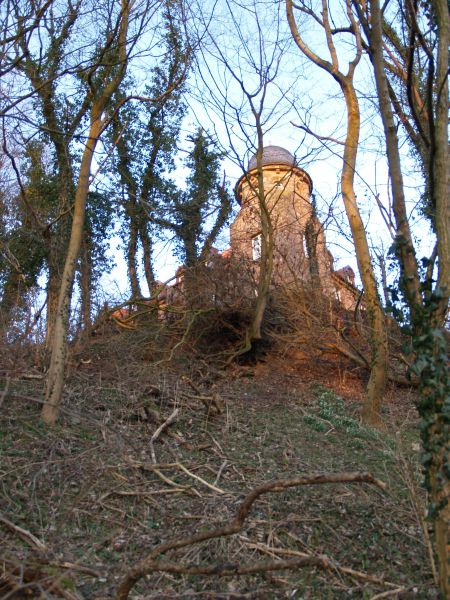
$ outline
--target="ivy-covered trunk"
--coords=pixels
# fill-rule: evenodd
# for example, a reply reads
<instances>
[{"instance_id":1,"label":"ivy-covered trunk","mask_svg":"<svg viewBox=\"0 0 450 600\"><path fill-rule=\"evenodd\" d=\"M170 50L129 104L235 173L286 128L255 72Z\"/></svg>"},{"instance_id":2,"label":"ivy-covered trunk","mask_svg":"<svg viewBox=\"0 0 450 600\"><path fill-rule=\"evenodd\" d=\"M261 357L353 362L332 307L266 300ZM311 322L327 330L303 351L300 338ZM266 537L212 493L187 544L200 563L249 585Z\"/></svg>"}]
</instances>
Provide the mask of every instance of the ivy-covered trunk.
<instances>
[{"instance_id":1,"label":"ivy-covered trunk","mask_svg":"<svg viewBox=\"0 0 450 600\"><path fill-rule=\"evenodd\" d=\"M129 221L129 235L127 247L127 268L128 276L131 288L131 294L133 299L140 299L142 296L138 275L137 260L138 238L138 227L136 221L136 216L132 214L136 211L130 208Z\"/></svg>"},{"instance_id":2,"label":"ivy-covered trunk","mask_svg":"<svg viewBox=\"0 0 450 600\"><path fill-rule=\"evenodd\" d=\"M153 268L152 241L150 236L147 230L146 224L142 224L140 230L140 238L143 251L143 257L144 273L149 290L149 295L152 296L154 291L155 285L155 274Z\"/></svg>"},{"instance_id":3,"label":"ivy-covered trunk","mask_svg":"<svg viewBox=\"0 0 450 600\"><path fill-rule=\"evenodd\" d=\"M443 329L433 326L433 312L442 298L435 292L430 296L412 333L413 347L416 357L415 362L411 370L420 380L418 411L421 418L421 435L423 447L422 458L425 476L425 483L429 496L429 519L433 522L435 547L438 562L439 586L443 598L450 598L450 384L447 351L447 343Z\"/></svg>"},{"instance_id":4,"label":"ivy-covered trunk","mask_svg":"<svg viewBox=\"0 0 450 600\"><path fill-rule=\"evenodd\" d=\"M429 495L429 516L434 528L434 547L439 567L439 588L443 599L450 598L450 505L450 441L450 387L448 371L447 343L444 330L444 323L448 308L450 285L449 205L448 186L449 176L447 126L448 100L448 48L450 41L450 24L448 6L446 0L432 0L429 4L429 12L437 28L437 62L433 55L428 59L434 64L430 73L436 73L436 78L428 80L429 117L433 124L433 137L429 149L434 226L437 242L437 282L433 290L433 276L434 258L427 260L430 275L422 284L405 203L397 127L393 115L384 63L382 18L379 0L370 0L370 24L369 41L377 88L379 106L384 128L391 181L394 214L396 222L396 240L395 249L401 273L401 288L409 313L409 328L415 360L411 371L420 378L420 397L418 408L421 420L425 482ZM417 18L414 27L418 28Z\"/></svg>"},{"instance_id":5,"label":"ivy-covered trunk","mask_svg":"<svg viewBox=\"0 0 450 600\"><path fill-rule=\"evenodd\" d=\"M45 346L47 350L51 349L54 331L54 325L56 316L60 283L60 277L57 271L51 263L49 258L48 267L49 271L48 275L46 292L47 298L46 306L47 306L46 330L45 335Z\"/></svg>"}]
</instances>

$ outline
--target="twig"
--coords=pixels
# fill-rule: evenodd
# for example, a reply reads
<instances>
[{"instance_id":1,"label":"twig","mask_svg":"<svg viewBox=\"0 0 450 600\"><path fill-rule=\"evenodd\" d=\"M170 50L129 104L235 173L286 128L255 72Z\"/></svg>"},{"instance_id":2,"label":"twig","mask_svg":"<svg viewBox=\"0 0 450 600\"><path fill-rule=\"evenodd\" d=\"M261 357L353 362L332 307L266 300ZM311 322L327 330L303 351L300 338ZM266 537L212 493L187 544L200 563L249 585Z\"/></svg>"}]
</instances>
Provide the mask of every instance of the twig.
<instances>
[{"instance_id":1,"label":"twig","mask_svg":"<svg viewBox=\"0 0 450 600\"><path fill-rule=\"evenodd\" d=\"M394 596L407 590L406 589L406 588L401 587L393 590L391 590L372 596L370 600L379 600L393 596Z\"/></svg>"},{"instance_id":2,"label":"twig","mask_svg":"<svg viewBox=\"0 0 450 600\"><path fill-rule=\"evenodd\" d=\"M30 532L16 525L10 521L2 515L0 515L0 522L4 524L8 528L14 532L31 546L40 551L46 551L47 549L46 545Z\"/></svg>"},{"instance_id":3,"label":"twig","mask_svg":"<svg viewBox=\"0 0 450 600\"><path fill-rule=\"evenodd\" d=\"M166 494L175 493L181 493L186 491L187 487L183 486L178 488L157 490L141 492L139 491L115 491L111 493L116 495L123 496L137 496L144 497L149 496Z\"/></svg>"},{"instance_id":4,"label":"twig","mask_svg":"<svg viewBox=\"0 0 450 600\"><path fill-rule=\"evenodd\" d=\"M387 485L369 473L354 472L346 473L331 473L319 474L292 479L269 481L249 492L240 505L234 519L218 528L187 537L173 539L156 546L150 554L130 569L120 584L116 596L116 600L127 600L131 590L142 577L157 571L175 573L213 575L217 576L245 574L296 568L308 565L313 565L329 569L329 563L324 561L323 557L299 557L293 560L267 563L258 563L250 566L234 565L217 565L209 567L190 566L177 563L163 563L157 560L159 556L169 551L197 544L204 541L232 535L240 532L253 504L261 495L271 492L280 492L293 487L331 483L349 483L364 482L372 484L384 491Z\"/></svg>"},{"instance_id":5,"label":"twig","mask_svg":"<svg viewBox=\"0 0 450 600\"><path fill-rule=\"evenodd\" d=\"M227 492L217 487L213 484L208 483L207 481L196 475L187 469L183 464L178 462L177 464L176 462L177 467L180 469L188 475L193 478L200 482L207 487L221 494L226 494Z\"/></svg>"},{"instance_id":6,"label":"twig","mask_svg":"<svg viewBox=\"0 0 450 600\"><path fill-rule=\"evenodd\" d=\"M30 380L43 380L45 376L46 375L41 374L31 373L25 373L21 375L20 376L21 379Z\"/></svg>"},{"instance_id":7,"label":"twig","mask_svg":"<svg viewBox=\"0 0 450 600\"><path fill-rule=\"evenodd\" d=\"M225 459L220 467L213 485L217 485L217 484L220 479L220 478L228 463L227 459L226 461Z\"/></svg>"},{"instance_id":8,"label":"twig","mask_svg":"<svg viewBox=\"0 0 450 600\"><path fill-rule=\"evenodd\" d=\"M406 485L414 515L421 528L424 540L428 553L431 568L435 584L438 585L438 574L432 545L428 531L427 525L423 517L424 511L417 493L416 488L413 482L413 476L411 472L411 467L404 456L401 436L399 431L396 435L398 459L402 468L401 474Z\"/></svg>"},{"instance_id":9,"label":"twig","mask_svg":"<svg viewBox=\"0 0 450 600\"><path fill-rule=\"evenodd\" d=\"M179 413L179 408L176 408L172 413L158 428L154 433L151 438L150 443L150 448L152 460L155 465L157 462L154 447L154 443L165 429L175 421Z\"/></svg>"},{"instance_id":10,"label":"twig","mask_svg":"<svg viewBox=\"0 0 450 600\"><path fill-rule=\"evenodd\" d=\"M55 561L49 561L45 564L59 568L66 569L83 573L97 578L102 577L102 573L85 565L75 563L66 561L61 562Z\"/></svg>"},{"instance_id":11,"label":"twig","mask_svg":"<svg viewBox=\"0 0 450 600\"><path fill-rule=\"evenodd\" d=\"M328 568L333 569L339 572L371 583L388 586L389 587L398 588L398 584L395 584L378 577L347 567L343 567L325 555L320 555L320 558L324 560L324 565L328 560ZM306 553L293 550L273 547L268 547L264 545L243 540L245 544L249 547L271 555L272 556L276 555L302 557L314 557L314 555L310 553Z\"/></svg>"},{"instance_id":12,"label":"twig","mask_svg":"<svg viewBox=\"0 0 450 600\"><path fill-rule=\"evenodd\" d=\"M3 557L0 561L0 568L2 572L2 577L8 581L8 585L12 587L12 591L1 597L5 600L8 598L25 597L17 595L22 591L29 590L34 588L42 592L44 590L55 596L64 598L66 600L82 600L76 592L72 592L66 589L54 578L38 567L30 567L26 564L17 564ZM42 595L48 596L44 592ZM14 580L18 577L19 581Z\"/></svg>"},{"instance_id":13,"label":"twig","mask_svg":"<svg viewBox=\"0 0 450 600\"><path fill-rule=\"evenodd\" d=\"M160 470L155 468L153 471L160 479L169 485L177 489L179 489L181 486L169 478L164 475ZM182 486L184 487L184 491L195 491L189 486Z\"/></svg>"}]
</instances>

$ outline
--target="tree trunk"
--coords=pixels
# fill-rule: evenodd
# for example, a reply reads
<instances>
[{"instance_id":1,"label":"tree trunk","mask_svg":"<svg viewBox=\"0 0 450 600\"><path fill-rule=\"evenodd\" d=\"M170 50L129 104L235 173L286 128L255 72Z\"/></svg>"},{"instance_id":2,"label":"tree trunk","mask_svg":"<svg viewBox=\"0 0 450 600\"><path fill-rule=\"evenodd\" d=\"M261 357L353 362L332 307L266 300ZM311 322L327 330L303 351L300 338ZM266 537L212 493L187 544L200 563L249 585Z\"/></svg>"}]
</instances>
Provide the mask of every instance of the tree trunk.
<instances>
[{"instance_id":1,"label":"tree trunk","mask_svg":"<svg viewBox=\"0 0 450 600\"><path fill-rule=\"evenodd\" d=\"M448 4L446 0L432 0L438 28L438 51L436 75L436 86L437 90L434 129L435 140L433 172L433 195L432 202L435 207L435 220L438 245L438 280L437 285L440 289L442 295L439 308L436 312L436 325L443 326L448 310L448 305L450 290L450 217L449 168L448 119L448 96L449 92L448 77L448 48L450 44L450 21Z\"/></svg>"},{"instance_id":2,"label":"tree trunk","mask_svg":"<svg viewBox=\"0 0 450 600\"><path fill-rule=\"evenodd\" d=\"M8 276L4 284L2 297L0 305L1 322L0 325L3 332L7 333L14 318L14 313L17 308L25 305L25 292L26 290L23 275L16 271L12 271Z\"/></svg>"},{"instance_id":3,"label":"tree trunk","mask_svg":"<svg viewBox=\"0 0 450 600\"><path fill-rule=\"evenodd\" d=\"M393 117L387 78L384 67L381 12L378 0L370 0L371 18L372 29L370 33L371 57L373 62L380 112L384 129L393 200L393 210L396 222L397 237L396 242L396 253L398 257L401 271L401 286L405 293L411 313L412 320L416 319L417 310L422 304L418 266L407 214L397 132L397 127Z\"/></svg>"},{"instance_id":4,"label":"tree trunk","mask_svg":"<svg viewBox=\"0 0 450 600\"><path fill-rule=\"evenodd\" d=\"M64 212L70 205L70 201L73 196L68 195L75 192L71 178L71 172L68 170L63 171L59 170L58 175L61 182L61 190L59 194L59 209L61 216L57 223L51 228L45 231L41 242L48 247L47 260L48 271L47 292L47 311L45 345L46 349L50 352L53 342L54 328L58 305L58 300L64 263L64 258L66 255L70 234L70 213L64 214Z\"/></svg>"},{"instance_id":5,"label":"tree trunk","mask_svg":"<svg viewBox=\"0 0 450 600\"><path fill-rule=\"evenodd\" d=\"M419 271L414 251L405 207L398 138L389 99L386 74L384 70L380 5L378 0L370 0L371 24L370 40L380 111L385 132L397 233L397 253L402 276L402 284L410 312L410 321L413 345L416 352L416 366L419 370L421 383L421 395L418 407L422 421L421 434L424 450L426 481L430 497L431 516L434 528L434 539L439 569L439 588L443 598L450 598L450 488L448 470L449 440L448 409L449 385L447 352L444 338L436 326L441 325L447 311L450 267L448 175L447 104L448 91L447 74L448 47L450 40L448 6L443 0L433 0L432 6L438 27L438 57L436 101L434 150L430 151L430 165L434 172L432 183L438 250L438 285L440 298L434 293L437 302L430 303L426 296L424 302L421 295Z\"/></svg>"},{"instance_id":6,"label":"tree trunk","mask_svg":"<svg viewBox=\"0 0 450 600\"><path fill-rule=\"evenodd\" d=\"M443 598L446 599L450 598L450 484L445 466L448 459L450 449L448 441L447 442L433 458L433 464L430 471L430 493L432 504L440 508L433 520L435 546L438 568L439 588Z\"/></svg>"},{"instance_id":7,"label":"tree trunk","mask_svg":"<svg viewBox=\"0 0 450 600\"><path fill-rule=\"evenodd\" d=\"M152 253L152 242L146 227L141 225L140 232L140 239L143 250L143 258L144 272L146 280L149 290L149 295L152 296L155 285L155 275L153 270Z\"/></svg>"},{"instance_id":8,"label":"tree trunk","mask_svg":"<svg viewBox=\"0 0 450 600\"><path fill-rule=\"evenodd\" d=\"M90 124L89 133L82 156L75 198L70 238L65 261L58 301L50 364L46 384L46 399L40 416L44 422L51 425L55 423L59 415L64 383L65 365L68 342L67 337L69 325L71 295L78 256L80 249L83 235L86 204L90 181L90 171L94 153L98 140L104 126L102 116L109 101L121 82L126 70L127 50L127 39L130 4L130 0L121 0L121 13L120 26L117 34L118 54L112 77L102 90L90 90L95 92L90 114Z\"/></svg>"},{"instance_id":9,"label":"tree trunk","mask_svg":"<svg viewBox=\"0 0 450 600\"><path fill-rule=\"evenodd\" d=\"M142 298L142 293L137 272L137 260L136 260L138 241L138 227L136 221L136 217L131 210L130 213L130 234L127 246L127 263L128 277L130 282L132 298Z\"/></svg>"},{"instance_id":10,"label":"tree trunk","mask_svg":"<svg viewBox=\"0 0 450 600\"><path fill-rule=\"evenodd\" d=\"M261 249L260 268L258 278L257 295L256 302L248 335L247 345L262 338L262 324L268 301L273 270L274 232L269 210L267 204L262 163L263 149L263 135L258 115L255 114L258 139L258 146L256 155L258 191L257 191L261 228Z\"/></svg>"},{"instance_id":11,"label":"tree trunk","mask_svg":"<svg viewBox=\"0 0 450 600\"><path fill-rule=\"evenodd\" d=\"M184 296L184 300L188 309L194 309L199 307L200 294L199 285L199 275L201 268L197 254L197 249L194 228L184 227L180 232L180 236L182 240L184 256L185 256L185 270L183 278Z\"/></svg>"},{"instance_id":12,"label":"tree trunk","mask_svg":"<svg viewBox=\"0 0 450 600\"><path fill-rule=\"evenodd\" d=\"M354 242L358 267L364 289L364 299L370 324L371 370L362 412L363 422L371 426L380 426L382 422L380 414L381 405L387 382L388 347L384 313L382 308L377 289L377 285L364 226L357 203L354 188L354 179L360 127L360 112L357 97L352 82L341 81L340 84L344 94L347 108L347 136L346 136L341 184L344 203Z\"/></svg>"},{"instance_id":13,"label":"tree trunk","mask_svg":"<svg viewBox=\"0 0 450 600\"><path fill-rule=\"evenodd\" d=\"M388 346L384 314L378 294L377 285L364 226L356 200L354 181L360 130L360 111L353 81L354 73L362 54L362 46L359 28L350 10L347 14L355 37L355 56L349 63L347 75L340 71L338 56L332 37L332 27L329 15L327 2L322 0L322 25L325 31L331 62L323 59L312 51L305 43L298 30L293 12L293 0L286 0L287 17L293 37L301 51L313 62L332 76L339 85L344 95L347 113L347 129L344 150L341 186L344 204L352 234L360 276L363 284L365 296L364 300L367 310L370 326L371 370L362 415L363 420L367 425L377 426L381 425L380 407L385 390L387 379Z\"/></svg>"},{"instance_id":14,"label":"tree trunk","mask_svg":"<svg viewBox=\"0 0 450 600\"><path fill-rule=\"evenodd\" d=\"M90 170L94 152L102 127L102 122L99 114L92 120L87 142L83 153L75 198L73 219L70 240L65 262L59 294L53 335L51 359L46 384L46 398L41 414L42 420L47 424L53 425L58 418L64 382L65 365L67 350L67 334L69 325L70 301L77 261L81 245L83 233L86 202L89 189Z\"/></svg>"},{"instance_id":15,"label":"tree trunk","mask_svg":"<svg viewBox=\"0 0 450 600\"><path fill-rule=\"evenodd\" d=\"M56 318L60 285L60 278L57 271L49 261L49 270L46 293L47 295L47 300L46 304L47 308L45 339L45 348L50 352L52 346L54 334L54 327Z\"/></svg>"},{"instance_id":16,"label":"tree trunk","mask_svg":"<svg viewBox=\"0 0 450 600\"><path fill-rule=\"evenodd\" d=\"M89 233L88 233L82 243L80 267L80 281L81 303L81 316L82 332L81 337L85 339L89 337L92 327L92 245Z\"/></svg>"},{"instance_id":17,"label":"tree trunk","mask_svg":"<svg viewBox=\"0 0 450 600\"><path fill-rule=\"evenodd\" d=\"M435 207L435 219L438 248L438 276L437 287L440 293L437 307L432 317L431 327L442 327L447 316L450 288L450 212L449 179L448 110L448 49L450 42L450 20L447 0L433 0L432 4L438 28L438 50L436 74L436 106L434 128L433 194L432 203ZM437 507L434 522L434 529L436 552L438 560L439 588L443 598L450 598L450 490L449 459L450 451L448 405L450 392L447 355L445 346L439 349L439 341L435 341L433 351L435 361L440 350L441 360L440 366L442 381L440 388L436 384L436 373L439 373L438 364L433 364L430 381L435 387L428 386L421 392L425 395L432 389L436 397L431 400L434 412L432 425L428 422L430 444L433 454L429 477L430 493L433 505Z\"/></svg>"}]
</instances>

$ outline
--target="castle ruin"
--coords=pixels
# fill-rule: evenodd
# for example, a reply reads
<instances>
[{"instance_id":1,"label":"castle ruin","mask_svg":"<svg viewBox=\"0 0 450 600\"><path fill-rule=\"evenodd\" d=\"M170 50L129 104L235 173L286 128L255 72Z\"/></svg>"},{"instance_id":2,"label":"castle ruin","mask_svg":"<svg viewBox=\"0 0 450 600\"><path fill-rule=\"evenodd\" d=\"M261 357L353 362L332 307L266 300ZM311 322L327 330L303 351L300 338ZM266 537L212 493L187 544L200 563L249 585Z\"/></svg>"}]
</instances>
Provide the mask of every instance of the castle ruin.
<instances>
[{"instance_id":1,"label":"castle ruin","mask_svg":"<svg viewBox=\"0 0 450 600\"><path fill-rule=\"evenodd\" d=\"M319 287L325 296L337 300L344 309L350 310L355 307L359 294L354 284L355 276L353 270L348 266L335 271L333 267L333 256L327 248L324 227L317 217L311 198L313 183L307 172L297 166L294 156L284 148L277 146L268 146L263 149L261 162L264 190L264 201L273 229L273 265L272 286L287 286L299 283L307 284L315 288ZM252 276L257 280L261 250L261 225L260 202L258 195L258 175L256 155L250 159L247 170L236 184L235 193L240 210L231 226L231 255L233 259L251 265Z\"/></svg>"}]
</instances>

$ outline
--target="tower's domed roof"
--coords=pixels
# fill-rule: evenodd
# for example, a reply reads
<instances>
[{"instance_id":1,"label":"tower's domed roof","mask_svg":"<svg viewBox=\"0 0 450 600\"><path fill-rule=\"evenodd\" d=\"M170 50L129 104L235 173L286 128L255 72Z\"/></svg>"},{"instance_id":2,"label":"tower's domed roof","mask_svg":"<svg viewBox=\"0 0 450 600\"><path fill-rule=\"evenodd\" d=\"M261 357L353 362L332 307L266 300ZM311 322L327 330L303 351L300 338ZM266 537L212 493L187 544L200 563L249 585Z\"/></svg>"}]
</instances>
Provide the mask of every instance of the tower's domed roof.
<instances>
[{"instance_id":1,"label":"tower's domed roof","mask_svg":"<svg viewBox=\"0 0 450 600\"><path fill-rule=\"evenodd\" d=\"M270 145L263 148L262 162L262 166L269 165L282 165L295 166L295 158L290 152L283 148L279 146L274 146ZM257 163L256 154L250 159L248 166L249 171L257 167Z\"/></svg>"}]
</instances>

